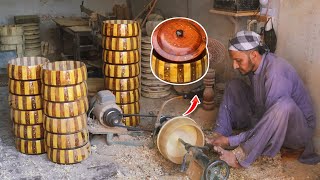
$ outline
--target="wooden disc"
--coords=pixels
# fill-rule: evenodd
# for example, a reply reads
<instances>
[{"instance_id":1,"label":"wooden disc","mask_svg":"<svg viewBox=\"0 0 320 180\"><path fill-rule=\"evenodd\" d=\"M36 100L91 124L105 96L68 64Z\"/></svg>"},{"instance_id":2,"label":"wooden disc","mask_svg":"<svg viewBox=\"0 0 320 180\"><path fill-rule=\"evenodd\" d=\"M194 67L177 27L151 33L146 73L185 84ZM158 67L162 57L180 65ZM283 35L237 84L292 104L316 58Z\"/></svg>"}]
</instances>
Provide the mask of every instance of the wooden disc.
<instances>
[{"instance_id":1,"label":"wooden disc","mask_svg":"<svg viewBox=\"0 0 320 180\"><path fill-rule=\"evenodd\" d=\"M9 78L17 80L36 80L41 78L40 74L41 70L41 66L45 63L50 61L49 60L45 58L41 57L22 57L24 58L19 58L13 59L8 62L8 74Z\"/></svg>"},{"instance_id":2,"label":"wooden disc","mask_svg":"<svg viewBox=\"0 0 320 180\"><path fill-rule=\"evenodd\" d=\"M150 92L142 90L141 93L141 94L143 97L152 98L162 98L170 95L171 93L170 91L166 91L154 92Z\"/></svg>"},{"instance_id":3,"label":"wooden disc","mask_svg":"<svg viewBox=\"0 0 320 180\"><path fill-rule=\"evenodd\" d=\"M140 27L137 21L129 20L105 20L107 21L103 21L102 30L102 34L106 36L123 37L139 36Z\"/></svg>"},{"instance_id":4,"label":"wooden disc","mask_svg":"<svg viewBox=\"0 0 320 180\"><path fill-rule=\"evenodd\" d=\"M151 50L141 50L141 54L144 56L150 56L151 52Z\"/></svg>"},{"instance_id":5,"label":"wooden disc","mask_svg":"<svg viewBox=\"0 0 320 180\"><path fill-rule=\"evenodd\" d=\"M150 56L142 56L141 61L145 62L149 62L150 64Z\"/></svg>"},{"instance_id":6,"label":"wooden disc","mask_svg":"<svg viewBox=\"0 0 320 180\"><path fill-rule=\"evenodd\" d=\"M150 62L146 62L142 61L141 63L141 67L148 68L150 69Z\"/></svg>"},{"instance_id":7,"label":"wooden disc","mask_svg":"<svg viewBox=\"0 0 320 180\"><path fill-rule=\"evenodd\" d=\"M43 101L43 106L44 114L50 117L65 118L73 117L78 116L82 114L87 112L88 108L88 100L86 96L75 101L69 102L52 102L44 100Z\"/></svg>"},{"instance_id":8,"label":"wooden disc","mask_svg":"<svg viewBox=\"0 0 320 180\"><path fill-rule=\"evenodd\" d=\"M37 48L41 47L41 44L39 43L34 43L32 44L25 44L25 48L26 50L31 49Z\"/></svg>"},{"instance_id":9,"label":"wooden disc","mask_svg":"<svg viewBox=\"0 0 320 180\"><path fill-rule=\"evenodd\" d=\"M78 163L88 158L89 154L91 153L91 149L90 142L87 143L87 144L79 148L73 149L63 150L59 149L55 149L48 147L47 148L47 155L49 159L50 160L55 163L62 164L73 164Z\"/></svg>"},{"instance_id":10,"label":"wooden disc","mask_svg":"<svg viewBox=\"0 0 320 180\"><path fill-rule=\"evenodd\" d=\"M29 31L24 31L24 33L23 34L27 36L30 35L39 35L40 33L40 31L38 30L33 30ZM40 36L39 37L40 39Z\"/></svg>"},{"instance_id":11,"label":"wooden disc","mask_svg":"<svg viewBox=\"0 0 320 180\"><path fill-rule=\"evenodd\" d=\"M40 38L40 35L38 34L34 34L36 35L25 35L25 39L27 40L38 39Z\"/></svg>"},{"instance_id":12,"label":"wooden disc","mask_svg":"<svg viewBox=\"0 0 320 180\"><path fill-rule=\"evenodd\" d=\"M170 91L171 87L171 85L166 85L168 86L153 86L155 87L151 86L143 86L142 85L141 90L148 92L157 92Z\"/></svg>"},{"instance_id":13,"label":"wooden disc","mask_svg":"<svg viewBox=\"0 0 320 180\"><path fill-rule=\"evenodd\" d=\"M39 46L38 48L26 49L25 50L25 55L26 57L39 56L41 55L41 49Z\"/></svg>"},{"instance_id":14,"label":"wooden disc","mask_svg":"<svg viewBox=\"0 0 320 180\"><path fill-rule=\"evenodd\" d=\"M69 134L59 134L51 133L46 131L45 134L45 138L46 146L51 148L62 149L72 149L81 147L86 144L89 140L88 132L89 133L87 129L82 129L84 130L75 133Z\"/></svg>"},{"instance_id":15,"label":"wooden disc","mask_svg":"<svg viewBox=\"0 0 320 180\"><path fill-rule=\"evenodd\" d=\"M199 59L191 62L183 63L176 63L168 62L154 55L152 57L151 63L152 67L151 67L155 76L166 82L177 84L184 84L193 82L198 80L202 78L205 74L208 68L208 60L207 55L205 50L204 52L204 56L203 56Z\"/></svg>"},{"instance_id":16,"label":"wooden disc","mask_svg":"<svg viewBox=\"0 0 320 180\"><path fill-rule=\"evenodd\" d=\"M20 95L37 95L41 94L41 80L25 81L20 81L12 79L9 79L9 91L11 94Z\"/></svg>"},{"instance_id":17,"label":"wooden disc","mask_svg":"<svg viewBox=\"0 0 320 180\"><path fill-rule=\"evenodd\" d=\"M136 90L128 91L112 91L112 92L115 96L117 105L118 104L123 104L132 103L136 102L140 100L140 94L139 89L134 89Z\"/></svg>"},{"instance_id":18,"label":"wooden disc","mask_svg":"<svg viewBox=\"0 0 320 180\"><path fill-rule=\"evenodd\" d=\"M41 95L27 96L22 96L11 94L9 94L9 104L11 108L19 110L37 110L42 109L42 102Z\"/></svg>"},{"instance_id":19,"label":"wooden disc","mask_svg":"<svg viewBox=\"0 0 320 180\"><path fill-rule=\"evenodd\" d=\"M105 87L107 90L116 91L127 91L131 90L138 89L140 85L139 78L137 75L136 77L128 78L119 78L105 77Z\"/></svg>"},{"instance_id":20,"label":"wooden disc","mask_svg":"<svg viewBox=\"0 0 320 180\"><path fill-rule=\"evenodd\" d=\"M42 71L42 83L46 85L57 86L65 86L78 84L83 82L88 79L87 78L87 70L86 66L83 62L77 61L58 61L54 62L47 63L43 66Z\"/></svg>"},{"instance_id":21,"label":"wooden disc","mask_svg":"<svg viewBox=\"0 0 320 180\"><path fill-rule=\"evenodd\" d=\"M104 49L103 52L103 58L104 62L111 64L129 64L138 63L140 59L140 55L139 50L125 51L111 51Z\"/></svg>"},{"instance_id":22,"label":"wooden disc","mask_svg":"<svg viewBox=\"0 0 320 180\"><path fill-rule=\"evenodd\" d=\"M138 116L134 116L130 117L126 117L122 119L122 122L127 126L135 126L139 125L140 121L140 117Z\"/></svg>"},{"instance_id":23,"label":"wooden disc","mask_svg":"<svg viewBox=\"0 0 320 180\"><path fill-rule=\"evenodd\" d=\"M40 43L41 42L40 39L33 39L31 40L25 40L25 44L31 44Z\"/></svg>"},{"instance_id":24,"label":"wooden disc","mask_svg":"<svg viewBox=\"0 0 320 180\"><path fill-rule=\"evenodd\" d=\"M140 73L140 68L139 63L132 64L126 65L116 65L104 63L104 69L103 67L104 73L104 75L108 77L121 78L128 78L138 76Z\"/></svg>"},{"instance_id":25,"label":"wooden disc","mask_svg":"<svg viewBox=\"0 0 320 180\"><path fill-rule=\"evenodd\" d=\"M77 100L81 98L86 97L88 92L87 85L86 81L76 85L70 86L58 87L54 86L42 85L42 96L44 100L55 102L68 102Z\"/></svg>"},{"instance_id":26,"label":"wooden disc","mask_svg":"<svg viewBox=\"0 0 320 180\"><path fill-rule=\"evenodd\" d=\"M43 124L33 125L26 125L14 124L13 128L14 132L14 134L17 138L28 139L43 139L44 137L44 131Z\"/></svg>"},{"instance_id":27,"label":"wooden disc","mask_svg":"<svg viewBox=\"0 0 320 180\"><path fill-rule=\"evenodd\" d=\"M5 26L0 26L0 36L22 36L24 34L23 27L19 25L3 25Z\"/></svg>"},{"instance_id":28,"label":"wooden disc","mask_svg":"<svg viewBox=\"0 0 320 180\"><path fill-rule=\"evenodd\" d=\"M142 44L143 43L147 43L150 44L151 42L151 38L148 36L143 36L141 39Z\"/></svg>"},{"instance_id":29,"label":"wooden disc","mask_svg":"<svg viewBox=\"0 0 320 180\"><path fill-rule=\"evenodd\" d=\"M134 102L136 103L124 104L117 104L121 109L124 114L139 114L140 112L140 103L138 102Z\"/></svg>"},{"instance_id":30,"label":"wooden disc","mask_svg":"<svg viewBox=\"0 0 320 180\"><path fill-rule=\"evenodd\" d=\"M141 77L142 81L145 80L153 80L160 81L152 74L142 74Z\"/></svg>"},{"instance_id":31,"label":"wooden disc","mask_svg":"<svg viewBox=\"0 0 320 180\"><path fill-rule=\"evenodd\" d=\"M150 67L148 68L142 67L141 70L141 74L152 74L152 71Z\"/></svg>"},{"instance_id":32,"label":"wooden disc","mask_svg":"<svg viewBox=\"0 0 320 180\"><path fill-rule=\"evenodd\" d=\"M15 138L15 142L16 148L19 152L26 154L33 155L38 154L42 154L46 152L45 142L44 139L34 140L28 140L19 138Z\"/></svg>"},{"instance_id":33,"label":"wooden disc","mask_svg":"<svg viewBox=\"0 0 320 180\"><path fill-rule=\"evenodd\" d=\"M39 31L40 29L38 24L30 25L32 24L28 25L30 24L26 25L22 24L21 25L25 26L23 27L25 31Z\"/></svg>"},{"instance_id":34,"label":"wooden disc","mask_svg":"<svg viewBox=\"0 0 320 180\"><path fill-rule=\"evenodd\" d=\"M138 37L126 37L120 38L104 36L102 38L102 47L103 49L112 50L116 50L120 51L127 50L135 50L139 48L139 41Z\"/></svg>"},{"instance_id":35,"label":"wooden disc","mask_svg":"<svg viewBox=\"0 0 320 180\"><path fill-rule=\"evenodd\" d=\"M164 83L159 80L145 80L141 81L141 84L147 86L166 86L169 84Z\"/></svg>"},{"instance_id":36,"label":"wooden disc","mask_svg":"<svg viewBox=\"0 0 320 180\"><path fill-rule=\"evenodd\" d=\"M31 111L22 111L14 109L11 108L10 115L11 113L11 119L14 123L24 125L30 125L43 124L43 111L42 109Z\"/></svg>"},{"instance_id":37,"label":"wooden disc","mask_svg":"<svg viewBox=\"0 0 320 180\"><path fill-rule=\"evenodd\" d=\"M66 134L75 133L87 128L87 117L86 113L85 113L78 116L69 118L54 118L44 115L44 121L43 125L46 131L53 133L64 134Z\"/></svg>"},{"instance_id":38,"label":"wooden disc","mask_svg":"<svg viewBox=\"0 0 320 180\"><path fill-rule=\"evenodd\" d=\"M152 47L151 44L147 43L149 44L143 43L145 44L141 44L141 49L151 51Z\"/></svg>"}]
</instances>

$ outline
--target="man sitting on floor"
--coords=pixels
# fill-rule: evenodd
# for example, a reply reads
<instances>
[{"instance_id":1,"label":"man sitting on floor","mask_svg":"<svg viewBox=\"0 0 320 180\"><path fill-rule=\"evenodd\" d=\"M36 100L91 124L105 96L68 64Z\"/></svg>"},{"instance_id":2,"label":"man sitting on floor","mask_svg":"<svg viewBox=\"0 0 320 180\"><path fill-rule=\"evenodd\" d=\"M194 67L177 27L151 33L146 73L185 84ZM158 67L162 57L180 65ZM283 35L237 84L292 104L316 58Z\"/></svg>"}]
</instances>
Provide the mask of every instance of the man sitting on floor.
<instances>
[{"instance_id":1,"label":"man sitting on floor","mask_svg":"<svg viewBox=\"0 0 320 180\"><path fill-rule=\"evenodd\" d=\"M315 153L312 140L316 122L315 115L310 97L301 79L295 70L288 62L272 53L268 52L261 43L259 35L254 32L246 31L240 31L236 35L230 42L229 52L230 56L233 61L233 67L238 70L243 75L247 75L251 81L250 86L241 80L233 80L227 84L216 122L215 130L219 137L210 140L214 146L214 150L221 154L220 158L228 163L231 167L248 167L261 155L273 157L279 152L281 147L296 149L305 148L299 159L300 163L315 164L320 162L320 157ZM233 129L248 129L237 135L232 135ZM227 146L237 147L231 151L222 149Z\"/></svg>"}]
</instances>

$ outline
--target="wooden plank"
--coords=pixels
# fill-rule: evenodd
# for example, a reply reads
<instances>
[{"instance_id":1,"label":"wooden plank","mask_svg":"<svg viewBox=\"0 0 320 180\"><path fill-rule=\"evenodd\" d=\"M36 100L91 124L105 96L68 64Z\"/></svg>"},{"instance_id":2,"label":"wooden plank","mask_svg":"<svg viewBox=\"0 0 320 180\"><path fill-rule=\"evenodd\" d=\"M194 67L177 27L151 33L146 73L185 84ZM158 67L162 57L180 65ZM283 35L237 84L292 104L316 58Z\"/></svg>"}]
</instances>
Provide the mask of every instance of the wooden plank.
<instances>
[{"instance_id":1,"label":"wooden plank","mask_svg":"<svg viewBox=\"0 0 320 180\"><path fill-rule=\"evenodd\" d=\"M90 23L86 20L81 18L56 18L52 20L58 25L63 27L76 26L88 26L89 24Z\"/></svg>"},{"instance_id":2,"label":"wooden plank","mask_svg":"<svg viewBox=\"0 0 320 180\"><path fill-rule=\"evenodd\" d=\"M213 9L210 9L209 11L210 13L223 15L237 17L253 16L260 14L256 11L247 11L235 12L225 11Z\"/></svg>"}]
</instances>

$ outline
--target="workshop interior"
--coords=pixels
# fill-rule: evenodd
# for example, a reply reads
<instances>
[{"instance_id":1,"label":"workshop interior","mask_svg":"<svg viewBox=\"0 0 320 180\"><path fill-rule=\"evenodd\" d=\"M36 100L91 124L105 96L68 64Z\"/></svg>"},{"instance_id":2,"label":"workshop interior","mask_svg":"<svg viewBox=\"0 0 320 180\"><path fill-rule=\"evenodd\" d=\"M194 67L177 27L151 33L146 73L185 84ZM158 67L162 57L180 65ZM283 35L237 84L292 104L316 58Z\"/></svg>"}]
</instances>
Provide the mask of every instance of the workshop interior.
<instances>
[{"instance_id":1,"label":"workshop interior","mask_svg":"<svg viewBox=\"0 0 320 180\"><path fill-rule=\"evenodd\" d=\"M232 38L239 35L239 31L251 32L258 35L268 52L286 59L300 77L310 95L316 118L320 109L319 83L320 53L320 1L316 0L305 1L249 0L34 0L25 1L12 0L0 0L0 95L1 99L0 140L0 179L164 179L218 180L259 179L320 179L320 164L304 164L298 161L303 150L283 147L272 157L262 155L247 167L235 168L222 153L231 153L237 162L241 162L233 146L222 147L223 151L218 150L214 140L221 136L215 132L223 108L231 111L227 105L229 98L226 94L229 82L233 79L240 79L249 84L253 81L236 70L232 57ZM316 119L312 139L314 151L320 154L320 118ZM240 136L243 129L232 130L232 136ZM244 101L237 106L247 106ZM251 54L247 57L251 60Z\"/></svg>"}]
</instances>

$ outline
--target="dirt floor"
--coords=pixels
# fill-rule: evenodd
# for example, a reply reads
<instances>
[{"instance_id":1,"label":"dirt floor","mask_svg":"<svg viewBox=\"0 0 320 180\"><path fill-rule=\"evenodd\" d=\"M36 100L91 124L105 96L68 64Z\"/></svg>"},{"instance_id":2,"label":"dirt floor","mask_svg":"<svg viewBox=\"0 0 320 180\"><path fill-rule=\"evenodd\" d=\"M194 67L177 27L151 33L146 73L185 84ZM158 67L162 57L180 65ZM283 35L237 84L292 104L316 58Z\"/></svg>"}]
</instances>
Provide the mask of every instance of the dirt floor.
<instances>
[{"instance_id":1,"label":"dirt floor","mask_svg":"<svg viewBox=\"0 0 320 180\"><path fill-rule=\"evenodd\" d=\"M39 155L25 155L18 152L14 146L14 141L12 133L12 125L9 119L9 109L7 99L8 95L6 87L0 87L0 112L1 116L0 121L0 180L11 179L25 179L27 180L54 179L135 179L189 179L184 173L179 173L180 166L172 163L163 158L156 148L151 148L151 133L147 133L143 136L139 138L135 138L126 136L121 136L113 140L142 140L147 144L144 146L136 147L132 146L116 145L106 145L105 136L97 135L91 137L92 153L88 159L78 164L70 165L61 165L50 162L45 154ZM264 157L259 159L248 169L231 169L230 179L238 180L243 179L316 179L320 179L320 165L313 165L315 166L300 164L296 159L296 155L287 153L283 154L279 154L274 158L268 158ZM142 98L141 101L142 113L148 113L151 111L156 114L165 99L158 100ZM172 104L165 113L176 113L177 107L188 107L188 100L183 103ZM142 127L151 129L154 123L154 119L146 118L142 120Z\"/></svg>"}]
</instances>

